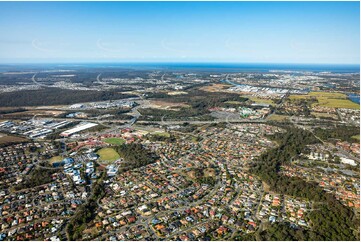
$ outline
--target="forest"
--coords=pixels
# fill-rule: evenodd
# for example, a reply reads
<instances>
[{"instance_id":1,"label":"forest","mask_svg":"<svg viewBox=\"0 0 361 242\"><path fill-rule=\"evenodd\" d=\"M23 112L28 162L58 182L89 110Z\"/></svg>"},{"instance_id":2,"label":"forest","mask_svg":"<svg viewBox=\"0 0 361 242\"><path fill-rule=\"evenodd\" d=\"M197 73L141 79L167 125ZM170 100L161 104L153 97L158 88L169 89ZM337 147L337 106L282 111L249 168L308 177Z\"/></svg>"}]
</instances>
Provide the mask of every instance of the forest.
<instances>
[{"instance_id":1,"label":"forest","mask_svg":"<svg viewBox=\"0 0 361 242\"><path fill-rule=\"evenodd\" d=\"M208 109L214 107L226 107L230 105L224 102L231 101L245 102L249 99L242 97L241 98L239 94L222 92L207 92L196 89L192 89L187 91L188 93L183 95L179 95L173 96L162 93L148 94L148 98L153 98L162 99L162 101L170 102L183 103L189 104L192 108L199 111Z\"/></svg>"},{"instance_id":2,"label":"forest","mask_svg":"<svg viewBox=\"0 0 361 242\"><path fill-rule=\"evenodd\" d=\"M314 182L307 182L299 178L283 176L279 174L280 168L282 164L288 164L291 158L300 154L306 145L319 142L310 132L300 129L288 127L286 134L277 134L272 137L280 144L277 148L272 149L260 156L259 160L250 170L257 175L270 186L271 190L276 192L306 199L318 203L314 206L318 209L311 211L309 217L312 222L312 227L310 230L302 229L292 230L287 225L280 223L274 224L268 229L260 233L262 240L359 240L358 227L359 219L350 208L344 206L332 195L327 193Z\"/></svg>"},{"instance_id":3,"label":"forest","mask_svg":"<svg viewBox=\"0 0 361 242\"><path fill-rule=\"evenodd\" d=\"M22 182L15 185L14 188L16 190L20 190L28 188L32 188L40 185L49 183L53 181L52 176L54 174L61 171L59 170L61 169L56 169L52 168L52 166L45 162L41 162L43 163L39 163L39 165L32 169L32 171L26 176L24 178Z\"/></svg>"},{"instance_id":4,"label":"forest","mask_svg":"<svg viewBox=\"0 0 361 242\"><path fill-rule=\"evenodd\" d=\"M140 119L159 121L162 116L166 116L165 119L176 120L186 120L190 117L197 118L197 120L213 120L214 118L208 114L210 114L209 108L219 107L223 107L227 108L232 107L236 107L240 106L228 102L231 101L244 102L249 99L241 97L238 94L221 92L207 92L195 89L190 89L187 94L174 96L168 95L164 93L148 93L146 98L155 99L161 99L166 102L180 103L184 103L189 105L189 107L183 107L178 111L172 110L150 109L140 109L139 112L145 117L140 117Z\"/></svg>"},{"instance_id":5,"label":"forest","mask_svg":"<svg viewBox=\"0 0 361 242\"><path fill-rule=\"evenodd\" d=\"M101 101L121 99L125 98L134 97L134 96L126 94L121 94L117 92L113 91L100 91L78 90L68 90L56 88L44 88L44 89L28 91L30 90L2 93L0 95L0 102L2 107L7 107L36 106L59 105L67 105L77 103L87 102L94 101Z\"/></svg>"},{"instance_id":6,"label":"forest","mask_svg":"<svg viewBox=\"0 0 361 242\"><path fill-rule=\"evenodd\" d=\"M138 143L131 143L129 144L123 144L115 148L116 150L119 154L125 161L122 168L124 170L128 170L141 167L155 162L158 157L153 153L149 150L143 147L143 145Z\"/></svg>"},{"instance_id":7,"label":"forest","mask_svg":"<svg viewBox=\"0 0 361 242\"><path fill-rule=\"evenodd\" d=\"M356 139L351 137L358 134L359 136L360 131L359 127L350 126L338 125L337 127L329 129L316 128L314 131L315 135L317 136L323 140L328 140L332 141L332 139L339 139L343 141L354 142L360 142Z\"/></svg>"},{"instance_id":8,"label":"forest","mask_svg":"<svg viewBox=\"0 0 361 242\"><path fill-rule=\"evenodd\" d=\"M94 219L96 210L99 206L97 201L102 198L105 194L104 185L103 181L105 172L102 176L93 186L92 192L88 200L78 208L76 213L71 219L66 227L66 234L68 240L81 240L82 236L82 233L86 227L87 223Z\"/></svg>"}]
</instances>

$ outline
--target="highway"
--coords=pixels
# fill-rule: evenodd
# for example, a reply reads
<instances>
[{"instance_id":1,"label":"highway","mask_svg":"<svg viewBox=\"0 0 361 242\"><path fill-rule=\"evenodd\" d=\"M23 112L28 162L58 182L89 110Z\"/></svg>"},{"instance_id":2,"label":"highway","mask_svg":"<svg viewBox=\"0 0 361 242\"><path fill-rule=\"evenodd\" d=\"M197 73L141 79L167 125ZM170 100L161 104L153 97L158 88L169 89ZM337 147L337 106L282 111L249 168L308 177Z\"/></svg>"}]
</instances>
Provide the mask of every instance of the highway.
<instances>
[{"instance_id":1,"label":"highway","mask_svg":"<svg viewBox=\"0 0 361 242\"><path fill-rule=\"evenodd\" d=\"M293 117L290 117L289 119L292 123L293 125L297 127L308 131L312 133L316 139L318 139L321 143L330 147L333 149L337 149L336 150L344 155L349 158L357 161L360 159L356 157L351 154L350 153L345 151L334 145L330 142L326 142L319 137L315 135L315 134L311 128L306 126L302 126L300 125L296 122L295 121Z\"/></svg>"},{"instance_id":2,"label":"highway","mask_svg":"<svg viewBox=\"0 0 361 242\"><path fill-rule=\"evenodd\" d=\"M38 73L37 73L32 76L32 80L35 84L39 86L48 87L47 85L37 82L35 78Z\"/></svg>"},{"instance_id":3,"label":"highway","mask_svg":"<svg viewBox=\"0 0 361 242\"><path fill-rule=\"evenodd\" d=\"M230 120L226 118L227 119L221 119L206 121L185 120L179 121L181 120L167 121L162 120L160 121L137 121L138 124L146 123L151 124L174 125L186 123L193 124L215 124L224 122L227 123L265 123L268 121L264 120L239 120L241 119L234 120Z\"/></svg>"}]
</instances>

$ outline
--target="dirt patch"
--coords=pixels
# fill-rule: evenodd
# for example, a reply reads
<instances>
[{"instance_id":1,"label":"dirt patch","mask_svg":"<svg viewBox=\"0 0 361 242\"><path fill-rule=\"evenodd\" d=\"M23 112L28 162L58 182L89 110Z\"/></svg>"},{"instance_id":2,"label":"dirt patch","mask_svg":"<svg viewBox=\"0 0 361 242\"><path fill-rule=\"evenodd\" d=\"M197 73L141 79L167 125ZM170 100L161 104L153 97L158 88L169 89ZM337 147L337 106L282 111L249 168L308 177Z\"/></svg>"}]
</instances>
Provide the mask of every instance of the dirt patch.
<instances>
[{"instance_id":1,"label":"dirt patch","mask_svg":"<svg viewBox=\"0 0 361 242\"><path fill-rule=\"evenodd\" d=\"M189 93L182 91L172 91L174 92L169 92L166 94L171 95L184 95Z\"/></svg>"},{"instance_id":2,"label":"dirt patch","mask_svg":"<svg viewBox=\"0 0 361 242\"><path fill-rule=\"evenodd\" d=\"M221 84L211 84L213 85L205 86L204 86L198 89L200 90L208 92L229 92L225 89L227 89L232 86L231 85Z\"/></svg>"},{"instance_id":3,"label":"dirt patch","mask_svg":"<svg viewBox=\"0 0 361 242\"><path fill-rule=\"evenodd\" d=\"M214 168L208 168L204 170L204 176L207 177L214 177L216 176L216 172Z\"/></svg>"},{"instance_id":4,"label":"dirt patch","mask_svg":"<svg viewBox=\"0 0 361 242\"><path fill-rule=\"evenodd\" d=\"M266 183L263 181L262 180L263 187L265 192L269 192L270 190L270 186Z\"/></svg>"},{"instance_id":5,"label":"dirt patch","mask_svg":"<svg viewBox=\"0 0 361 242\"><path fill-rule=\"evenodd\" d=\"M54 110L28 110L30 111L18 112L6 114L3 115L4 118L8 117L12 117L12 118L16 117L27 116L33 116L35 115L40 116L51 117L55 117L64 113L65 113L64 111Z\"/></svg>"}]
</instances>

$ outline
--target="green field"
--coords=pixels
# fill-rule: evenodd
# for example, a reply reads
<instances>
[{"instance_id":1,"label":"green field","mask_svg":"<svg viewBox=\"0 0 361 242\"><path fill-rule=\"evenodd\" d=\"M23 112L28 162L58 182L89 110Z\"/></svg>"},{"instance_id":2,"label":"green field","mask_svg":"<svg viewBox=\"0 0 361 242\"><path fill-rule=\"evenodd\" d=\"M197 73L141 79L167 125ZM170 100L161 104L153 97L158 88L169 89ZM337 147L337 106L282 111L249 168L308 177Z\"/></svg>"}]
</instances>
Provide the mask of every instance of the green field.
<instances>
[{"instance_id":1,"label":"green field","mask_svg":"<svg viewBox=\"0 0 361 242\"><path fill-rule=\"evenodd\" d=\"M121 138L107 138L103 140L104 142L115 145L120 145L125 143L125 140Z\"/></svg>"},{"instance_id":2,"label":"green field","mask_svg":"<svg viewBox=\"0 0 361 242\"><path fill-rule=\"evenodd\" d=\"M120 157L118 153L112 148L102 148L96 153L100 156L100 160L103 161L107 161L112 162L118 160Z\"/></svg>"},{"instance_id":3,"label":"green field","mask_svg":"<svg viewBox=\"0 0 361 242\"><path fill-rule=\"evenodd\" d=\"M310 92L309 94L305 95L291 95L290 94L289 99L293 100L300 99L306 99L315 98L317 99L317 103L313 103L312 106L316 106L335 108L360 109L360 105L349 100L345 94L333 92Z\"/></svg>"},{"instance_id":4,"label":"green field","mask_svg":"<svg viewBox=\"0 0 361 242\"><path fill-rule=\"evenodd\" d=\"M167 137L169 138L170 136L171 135L167 132L157 131L155 131L151 134L155 135Z\"/></svg>"},{"instance_id":5,"label":"green field","mask_svg":"<svg viewBox=\"0 0 361 242\"><path fill-rule=\"evenodd\" d=\"M356 135L352 136L352 138L359 140L360 140L360 135Z\"/></svg>"}]
</instances>

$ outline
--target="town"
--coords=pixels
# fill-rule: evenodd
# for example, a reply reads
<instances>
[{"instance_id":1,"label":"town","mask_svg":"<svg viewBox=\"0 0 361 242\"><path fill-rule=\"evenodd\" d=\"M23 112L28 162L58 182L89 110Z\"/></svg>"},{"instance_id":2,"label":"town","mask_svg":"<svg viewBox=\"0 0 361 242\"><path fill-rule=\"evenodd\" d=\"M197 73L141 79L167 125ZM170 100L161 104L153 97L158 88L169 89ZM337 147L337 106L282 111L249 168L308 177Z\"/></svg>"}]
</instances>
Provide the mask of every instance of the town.
<instances>
[{"instance_id":1,"label":"town","mask_svg":"<svg viewBox=\"0 0 361 242\"><path fill-rule=\"evenodd\" d=\"M293 72L272 70L266 73L228 73L139 71L139 76L133 77L102 72L96 75L95 81L86 88L76 89L85 92L108 92L120 87L126 90L114 98L95 100L85 96L70 103L65 101L30 104L39 101L35 95L29 105L5 105L1 109L0 134L0 240L249 240L264 240L275 226L286 226L290 233L308 234L317 224L316 216L326 201L315 200L307 194L298 195L294 192L281 192L256 168L265 157L275 155L282 144L282 138L297 131L315 137L312 142L284 144L305 147L297 153L285 148L287 160L277 165L277 176L313 186L321 191L357 217L360 213L360 181L359 104L348 99L350 90L345 91L342 79L352 86L353 93L360 85L353 81L360 76L355 73L339 74L315 72ZM34 91L51 90L48 88L75 89L71 79L77 77L77 69L65 74L58 71L17 75L29 75L29 83L16 83L13 90L6 89L7 94L21 92L26 85L39 87ZM280 156L275 164L284 158Z\"/></svg>"}]
</instances>

